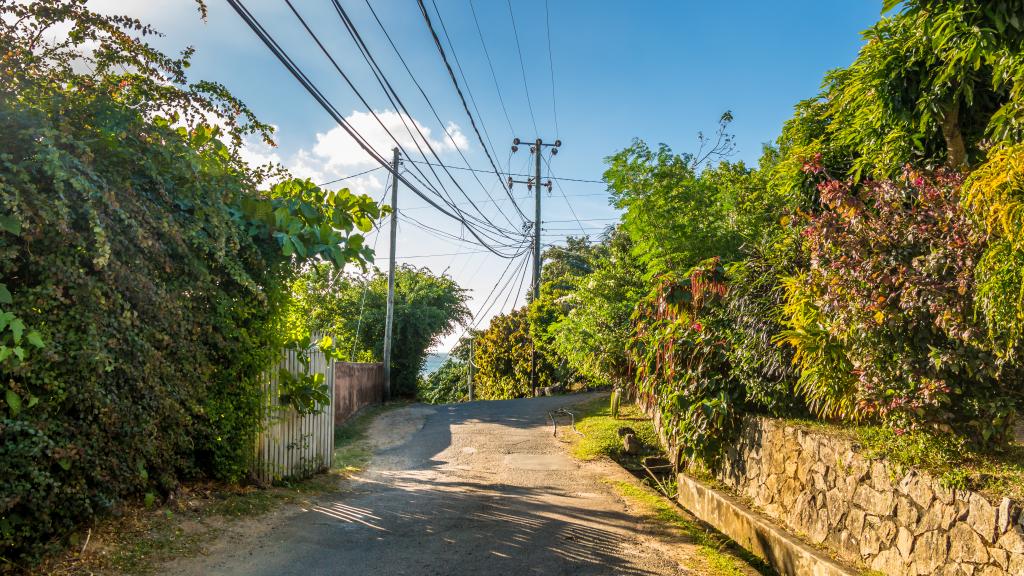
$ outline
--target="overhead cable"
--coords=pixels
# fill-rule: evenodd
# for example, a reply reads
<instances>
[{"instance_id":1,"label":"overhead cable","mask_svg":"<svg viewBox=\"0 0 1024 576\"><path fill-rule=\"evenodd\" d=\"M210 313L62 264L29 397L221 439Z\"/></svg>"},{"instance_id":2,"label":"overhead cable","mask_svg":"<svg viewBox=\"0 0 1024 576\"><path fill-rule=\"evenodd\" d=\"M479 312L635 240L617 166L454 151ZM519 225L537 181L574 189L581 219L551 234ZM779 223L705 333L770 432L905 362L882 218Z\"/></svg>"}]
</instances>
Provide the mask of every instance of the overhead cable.
<instances>
[{"instance_id":1,"label":"overhead cable","mask_svg":"<svg viewBox=\"0 0 1024 576\"><path fill-rule=\"evenodd\" d=\"M254 17L240 0L227 0L235 11L289 72L317 102L356 142L368 155L382 166L391 170L389 162L373 149L307 76ZM495 254L504 258L509 258L509 256L492 248L479 236L478 232L461 217L443 208L401 174L392 171L393 175L418 196L449 218L463 223L467 228L481 243L485 247Z\"/></svg>"}]
</instances>

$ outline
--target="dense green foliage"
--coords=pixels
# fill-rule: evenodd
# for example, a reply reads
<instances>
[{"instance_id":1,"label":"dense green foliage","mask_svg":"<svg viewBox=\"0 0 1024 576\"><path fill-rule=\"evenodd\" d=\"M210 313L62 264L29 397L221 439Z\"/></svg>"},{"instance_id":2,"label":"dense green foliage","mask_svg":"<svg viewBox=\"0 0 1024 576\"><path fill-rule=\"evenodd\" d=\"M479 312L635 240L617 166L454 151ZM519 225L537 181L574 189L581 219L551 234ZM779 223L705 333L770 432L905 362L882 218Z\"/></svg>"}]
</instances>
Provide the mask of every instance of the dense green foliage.
<instances>
[{"instance_id":1,"label":"dense green foliage","mask_svg":"<svg viewBox=\"0 0 1024 576\"><path fill-rule=\"evenodd\" d=\"M172 490L181 478L203 476L235 481L247 473L264 398L258 380L287 343L282 329L289 284L298 260L317 259L339 266L370 257L356 228L367 230L378 211L368 198L330 191L278 174L277 184L264 189L264 172L252 170L238 158L236 145L247 130L265 132L242 105L214 83L187 83L188 52L180 59L166 58L137 38L153 32L131 19L97 16L78 2L43 1L2 5L0 41L4 73L0 77L0 323L0 360L4 405L0 412L0 540L5 568L28 564L79 526L133 494L151 499ZM47 40L62 23L72 24L66 40ZM209 117L223 117L228 132L201 124Z\"/></svg>"},{"instance_id":2,"label":"dense green foliage","mask_svg":"<svg viewBox=\"0 0 1024 576\"><path fill-rule=\"evenodd\" d=\"M865 45L851 66L828 73L820 96L799 103L775 145L766 148L756 169L729 161L728 112L711 139L699 138L697 154L675 154L664 144L655 149L638 140L607 159L606 179L613 204L624 211L616 233L580 258L582 272L544 291L527 316L535 340L553 348L575 375L593 383L622 383L628 374L637 393L661 412L663 423L683 457L714 464L731 439L741 416L750 411L880 425L890 434L931 440L917 443L1002 450L1024 401L1024 233L1024 17L1024 1L1012 0L954 2L913 0L886 3L887 14L865 34ZM494 341L524 342L522 320L509 315L492 326Z\"/></svg>"},{"instance_id":3,"label":"dense green foliage","mask_svg":"<svg viewBox=\"0 0 1024 576\"><path fill-rule=\"evenodd\" d=\"M575 279L564 298L570 310L551 327L553 348L565 359L568 366L592 385L610 385L621 387L629 382L629 363L623 343L627 341L631 332L630 320L633 310L643 293L642 269L632 255L632 242L621 228L613 231L592 260L589 273Z\"/></svg>"},{"instance_id":4,"label":"dense green foliage","mask_svg":"<svg viewBox=\"0 0 1024 576\"><path fill-rule=\"evenodd\" d=\"M493 319L488 329L479 334L474 356L478 369L481 399L515 398L531 394L530 383L533 349L537 354L538 387L558 386L566 390L624 382L627 365L620 339L626 337L631 309L639 295L641 280L630 253L630 242L623 232L609 231L610 235L600 242L592 242L588 237L569 237L564 246L551 247L543 253L544 264L539 298L529 298L528 304L520 309Z\"/></svg>"},{"instance_id":5,"label":"dense green foliage","mask_svg":"<svg viewBox=\"0 0 1024 576\"><path fill-rule=\"evenodd\" d=\"M331 265L321 265L308 268L294 284L295 301L291 313L294 324L306 330L331 335L342 358L363 361L382 361L388 285L387 275L375 269L368 277L340 274ZM417 382L429 349L443 336L451 333L457 325L468 321L467 294L451 277L434 275L429 270L403 265L396 272L392 357L392 394L398 396L416 396Z\"/></svg>"},{"instance_id":6,"label":"dense green foliage","mask_svg":"<svg viewBox=\"0 0 1024 576\"><path fill-rule=\"evenodd\" d=\"M750 410L882 423L898 433L950 435L976 447L1003 447L1024 395L1020 349L1024 287L1021 214L1020 79L1024 77L1022 2L908 2L865 34L867 43L851 67L828 74L821 97L800 103L774 149L767 149L758 168L738 175L744 184L720 175L735 172L728 163L698 171L686 170L686 155L652 154L638 142L611 159L607 178L619 205L626 209L623 227L644 240L637 253L657 286L636 310L632 348L639 392L651 394L685 454L712 464L725 445L738 415ZM758 190L756 204L745 207L733 201L735 189ZM962 177L939 166L972 172L962 193ZM721 275L708 266L701 258L721 258Z\"/></svg>"},{"instance_id":7,"label":"dense green foliage","mask_svg":"<svg viewBox=\"0 0 1024 576\"><path fill-rule=\"evenodd\" d=\"M494 399L506 399L531 396L532 392L530 384L532 350L526 306L509 313L495 316L486 330L475 340L474 353L474 362L476 369L474 375L474 387L476 397L483 400ZM550 380L550 371L539 368L538 386L549 386L555 383Z\"/></svg>"},{"instance_id":8,"label":"dense green foliage","mask_svg":"<svg viewBox=\"0 0 1024 576\"><path fill-rule=\"evenodd\" d=\"M984 318L974 307L975 271L985 248L984 236L959 203L960 178L941 171L931 176L908 171L897 181L873 181L855 189L836 181L823 182L821 200L827 209L812 217L803 233L811 264L801 288L811 294L826 332L842 348L846 363L853 367L848 378L856 403L839 415L850 419L878 417L899 430L923 423L951 433L954 429L981 442L1004 442L1018 402L1024 366L1001 358L986 334ZM810 397L815 393L801 382L802 391ZM805 361L804 371L818 369ZM796 339L799 354L804 341Z\"/></svg>"}]
</instances>

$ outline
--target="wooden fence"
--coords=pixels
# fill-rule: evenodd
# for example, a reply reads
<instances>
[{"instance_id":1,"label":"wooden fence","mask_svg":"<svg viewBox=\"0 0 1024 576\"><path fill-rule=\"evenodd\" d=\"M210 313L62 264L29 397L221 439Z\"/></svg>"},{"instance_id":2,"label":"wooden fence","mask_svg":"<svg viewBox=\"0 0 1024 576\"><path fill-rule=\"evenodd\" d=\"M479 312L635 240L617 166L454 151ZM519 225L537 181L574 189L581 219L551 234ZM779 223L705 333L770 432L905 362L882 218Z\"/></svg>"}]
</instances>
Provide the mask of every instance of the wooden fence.
<instances>
[{"instance_id":1,"label":"wooden fence","mask_svg":"<svg viewBox=\"0 0 1024 576\"><path fill-rule=\"evenodd\" d=\"M366 405L383 402L384 384L384 376L383 363L360 363L336 362L334 368L334 411L335 425L340 425Z\"/></svg>"},{"instance_id":2,"label":"wooden fence","mask_svg":"<svg viewBox=\"0 0 1024 576\"><path fill-rule=\"evenodd\" d=\"M254 474L263 483L285 478L303 478L331 468L334 446L334 363L315 345L307 351L310 359L308 372L323 374L331 399L331 405L325 406L320 414L299 415L292 406L281 406L279 400L279 369L283 368L295 374L306 373L296 350L286 350L280 363L265 375L264 427L257 440Z\"/></svg>"}]
</instances>

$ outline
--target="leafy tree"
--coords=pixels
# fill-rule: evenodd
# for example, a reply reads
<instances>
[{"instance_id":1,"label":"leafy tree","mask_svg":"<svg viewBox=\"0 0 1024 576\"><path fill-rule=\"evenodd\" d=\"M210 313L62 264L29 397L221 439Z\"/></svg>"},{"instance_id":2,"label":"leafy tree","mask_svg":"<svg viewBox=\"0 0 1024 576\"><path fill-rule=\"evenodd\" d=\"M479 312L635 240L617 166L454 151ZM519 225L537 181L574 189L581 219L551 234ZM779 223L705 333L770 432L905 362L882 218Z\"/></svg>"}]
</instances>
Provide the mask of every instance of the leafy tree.
<instances>
[{"instance_id":1,"label":"leafy tree","mask_svg":"<svg viewBox=\"0 0 1024 576\"><path fill-rule=\"evenodd\" d=\"M652 399L661 414L663 428L677 448L679 457L715 465L732 439L745 407L745 392L731 373L728 355L728 341L723 337L730 329L731 321L724 312L723 300L728 292L725 268L717 258L711 258L682 275L665 274L635 309L633 335L627 344L635 367L635 384L638 392Z\"/></svg>"},{"instance_id":2,"label":"leafy tree","mask_svg":"<svg viewBox=\"0 0 1024 576\"><path fill-rule=\"evenodd\" d=\"M527 308L524 306L512 312L494 317L488 327L475 341L474 362L476 369L474 378L476 395L481 399L506 399L531 396L532 392L530 385L532 349ZM538 353L538 387L546 387L559 383L553 377L553 368L545 362L545 357Z\"/></svg>"},{"instance_id":3,"label":"leafy tree","mask_svg":"<svg viewBox=\"0 0 1024 576\"><path fill-rule=\"evenodd\" d=\"M295 284L296 306L292 317L306 329L333 335L342 351L352 350L352 357L364 360L381 361L383 356L383 342L386 317L387 275L375 269L368 278L338 275L326 266L310 268ZM395 302L392 353L392 394L410 396L416 395L418 376L422 369L428 350L444 336L469 319L470 313L466 306L467 294L451 277L434 275L427 269L404 265L396 271Z\"/></svg>"},{"instance_id":4,"label":"leafy tree","mask_svg":"<svg viewBox=\"0 0 1024 576\"><path fill-rule=\"evenodd\" d=\"M421 380L418 395L420 400L433 404L452 403L464 401L468 398L467 363L454 361L449 357L433 372Z\"/></svg>"},{"instance_id":5,"label":"leafy tree","mask_svg":"<svg viewBox=\"0 0 1024 576\"><path fill-rule=\"evenodd\" d=\"M588 263L589 273L573 280L573 289L567 298L570 309L551 329L554 335L552 344L559 354L567 360L569 366L592 384L607 384L624 385L627 381L629 367L625 346L631 332L630 317L645 290L641 269L632 253L632 242L623 229L617 228L602 245L602 250L594 250L600 255Z\"/></svg>"},{"instance_id":6,"label":"leafy tree","mask_svg":"<svg viewBox=\"0 0 1024 576\"><path fill-rule=\"evenodd\" d=\"M635 242L634 252L651 274L691 266L702 259L717 254L733 260L742 241L730 229L726 202L722 202L720 190L713 182L697 173L689 155L675 154L664 144L654 151L644 142L635 140L631 146L607 159L609 166L604 175L616 206L624 211L621 222Z\"/></svg>"},{"instance_id":7,"label":"leafy tree","mask_svg":"<svg viewBox=\"0 0 1024 576\"><path fill-rule=\"evenodd\" d=\"M970 0L954 3L942 0L911 0L899 3L899 10L864 32L866 42L853 65L827 74L819 112L827 127L819 136L847 150L846 158L854 175L896 176L907 161L925 166L943 163L960 171L984 162L984 140L1019 140L1024 123L1024 57L1020 48L1024 38L1024 3L1019 0ZM893 10L897 2L886 2L886 9Z\"/></svg>"},{"instance_id":8,"label":"leafy tree","mask_svg":"<svg viewBox=\"0 0 1024 576\"><path fill-rule=\"evenodd\" d=\"M370 258L361 234L379 214L370 198L325 190L278 172L275 185L267 186L268 171L252 169L239 159L237 144L246 132L271 136L243 105L215 83L187 81L189 51L174 59L153 50L143 39L155 32L134 19L93 14L82 1L41 0L33 3L0 3L0 56L5 74L0 75L0 305L0 384L4 403L0 411L0 541L6 566L26 567L78 527L126 497L169 493L183 477L211 477L235 482L247 473L264 403L260 375L275 362L285 341L281 330L289 283L301 260L329 261L336 267ZM226 131L204 125L210 116L224 119Z\"/></svg>"}]
</instances>

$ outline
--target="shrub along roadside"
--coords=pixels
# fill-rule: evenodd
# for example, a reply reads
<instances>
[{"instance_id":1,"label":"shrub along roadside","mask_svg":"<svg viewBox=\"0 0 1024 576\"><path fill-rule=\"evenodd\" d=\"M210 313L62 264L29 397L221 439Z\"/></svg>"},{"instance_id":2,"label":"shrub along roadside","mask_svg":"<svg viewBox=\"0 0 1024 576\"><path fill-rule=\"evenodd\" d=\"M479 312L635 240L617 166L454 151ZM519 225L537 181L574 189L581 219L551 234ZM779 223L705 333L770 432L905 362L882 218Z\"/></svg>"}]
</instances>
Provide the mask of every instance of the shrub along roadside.
<instances>
[{"instance_id":1,"label":"shrub along roadside","mask_svg":"<svg viewBox=\"0 0 1024 576\"><path fill-rule=\"evenodd\" d=\"M308 259L363 263L372 254L361 243L378 211L369 198L325 190L279 173L276 185L264 186L265 171L253 170L239 159L236 145L246 130L265 131L240 103L215 84L186 82L187 53L180 59L169 59L135 38L153 32L135 20L96 15L79 2L44 1L0 6L3 19L18 22L2 30L4 74L0 79L0 131L4 136L0 176L0 366L4 405L0 414L0 456L6 473L0 478L0 535L5 571L29 566L44 553L63 546L66 537L125 498L140 497L150 503L173 491L182 478L212 478L235 482L246 474L263 401L258 376L274 362L284 342L283 313L296 263ZM52 28L71 23L67 44L53 39ZM227 132L203 124L208 117L224 118ZM90 73L78 73L83 58L90 63Z\"/></svg>"},{"instance_id":2,"label":"shrub along roadside","mask_svg":"<svg viewBox=\"0 0 1024 576\"><path fill-rule=\"evenodd\" d=\"M40 574L87 574L92 573L141 575L155 573L162 563L199 554L219 538L231 538L223 532L244 533L251 524L264 522L258 518L287 505L308 506L317 496L338 490L339 483L367 465L371 454L367 441L367 431L375 417L386 411L402 407L402 402L369 407L335 430L334 470L300 481L289 481L264 489L234 486L215 482L188 483L176 490L175 497L158 506L150 506L138 501L123 504L117 516L96 521L88 533L91 542L83 550L84 536L78 535L72 548L62 555L50 558L37 568Z\"/></svg>"}]
</instances>

